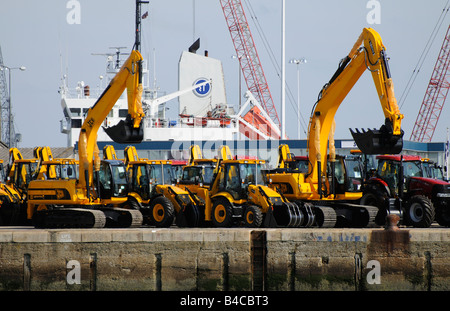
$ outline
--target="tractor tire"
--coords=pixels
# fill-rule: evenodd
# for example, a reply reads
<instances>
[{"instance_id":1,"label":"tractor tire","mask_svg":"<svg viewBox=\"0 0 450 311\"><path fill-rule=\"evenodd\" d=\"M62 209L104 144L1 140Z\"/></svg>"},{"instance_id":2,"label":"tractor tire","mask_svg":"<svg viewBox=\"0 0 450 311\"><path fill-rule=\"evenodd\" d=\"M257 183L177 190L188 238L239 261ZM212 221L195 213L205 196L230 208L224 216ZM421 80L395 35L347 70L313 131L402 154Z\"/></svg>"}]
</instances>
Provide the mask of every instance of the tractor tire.
<instances>
[{"instance_id":1,"label":"tractor tire","mask_svg":"<svg viewBox=\"0 0 450 311\"><path fill-rule=\"evenodd\" d=\"M151 201L150 206L150 212L151 224L157 227L161 228L166 227L166 228L171 226L174 220L175 211L172 203L167 198L162 196L158 196Z\"/></svg>"},{"instance_id":2,"label":"tractor tire","mask_svg":"<svg viewBox=\"0 0 450 311\"><path fill-rule=\"evenodd\" d=\"M215 227L222 228L231 227L233 223L233 206L231 202L230 202L225 198L218 198L218 199L214 201L212 211L212 220Z\"/></svg>"},{"instance_id":3,"label":"tractor tire","mask_svg":"<svg viewBox=\"0 0 450 311\"><path fill-rule=\"evenodd\" d=\"M252 205L250 205L245 209L244 216L244 222L246 227L253 228L257 228L261 227L263 219L263 216L260 208L256 206Z\"/></svg>"},{"instance_id":4,"label":"tractor tire","mask_svg":"<svg viewBox=\"0 0 450 311\"><path fill-rule=\"evenodd\" d=\"M406 224L418 228L426 228L430 227L435 217L435 212L434 207L431 201L428 197L421 195L416 195L411 197L408 201L406 205L406 209L405 216Z\"/></svg>"}]
</instances>

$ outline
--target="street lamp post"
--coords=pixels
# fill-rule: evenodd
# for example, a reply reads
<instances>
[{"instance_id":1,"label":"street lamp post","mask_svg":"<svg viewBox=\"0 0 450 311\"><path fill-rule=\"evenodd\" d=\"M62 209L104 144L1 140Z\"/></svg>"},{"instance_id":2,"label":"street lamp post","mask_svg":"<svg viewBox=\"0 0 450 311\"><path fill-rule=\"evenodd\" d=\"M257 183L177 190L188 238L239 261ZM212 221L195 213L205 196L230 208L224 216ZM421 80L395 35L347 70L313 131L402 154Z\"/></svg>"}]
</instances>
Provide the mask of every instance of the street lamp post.
<instances>
[{"instance_id":1,"label":"street lamp post","mask_svg":"<svg viewBox=\"0 0 450 311\"><path fill-rule=\"evenodd\" d=\"M238 59L238 71L239 91L239 106L238 111L240 111L241 107L241 74L241 68L240 61L242 56L240 56L232 55L231 58L234 59Z\"/></svg>"},{"instance_id":2,"label":"street lamp post","mask_svg":"<svg viewBox=\"0 0 450 311\"><path fill-rule=\"evenodd\" d=\"M9 74L9 82L8 107L8 146L9 148L13 147L13 140L11 136L12 117L11 106L11 70L18 69L22 71L26 71L26 67L23 66L19 67L10 67L2 65L1 69L7 69Z\"/></svg>"},{"instance_id":3,"label":"street lamp post","mask_svg":"<svg viewBox=\"0 0 450 311\"><path fill-rule=\"evenodd\" d=\"M298 128L298 139L300 139L301 128L300 123L300 74L299 65L307 63L307 61L305 58L302 58L298 59L291 59L289 62L289 63L297 65L297 108Z\"/></svg>"},{"instance_id":4,"label":"street lamp post","mask_svg":"<svg viewBox=\"0 0 450 311\"><path fill-rule=\"evenodd\" d=\"M241 91L241 67L240 62L242 57L246 57L243 55L239 56L233 55L230 57L233 59L237 59L238 61L238 79L239 83L238 90L239 95L238 108L238 112L240 112L241 108L241 100L242 96ZM241 138L241 134L239 130L238 131L238 135L239 141ZM239 126L238 127L239 129Z\"/></svg>"}]
</instances>

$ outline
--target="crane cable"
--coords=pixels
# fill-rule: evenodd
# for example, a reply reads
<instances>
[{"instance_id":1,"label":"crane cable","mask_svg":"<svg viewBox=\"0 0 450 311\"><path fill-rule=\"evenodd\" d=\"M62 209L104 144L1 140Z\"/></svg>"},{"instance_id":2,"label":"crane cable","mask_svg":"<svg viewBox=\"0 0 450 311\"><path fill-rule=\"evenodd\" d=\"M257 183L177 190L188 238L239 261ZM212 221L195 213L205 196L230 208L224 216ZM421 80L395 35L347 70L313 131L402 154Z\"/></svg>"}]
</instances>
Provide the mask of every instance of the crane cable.
<instances>
[{"instance_id":1,"label":"crane cable","mask_svg":"<svg viewBox=\"0 0 450 311\"><path fill-rule=\"evenodd\" d=\"M253 8L249 0L241 0L246 6L253 22L267 52L278 77L281 81L281 69L280 65L277 60L266 36L261 26ZM294 111L298 114L297 106L295 105L296 101L289 86L286 81L286 88L289 101ZM307 126L302 114L300 111L300 120L297 121L301 123L301 125L304 134L307 135L306 130L308 126Z\"/></svg>"}]
</instances>

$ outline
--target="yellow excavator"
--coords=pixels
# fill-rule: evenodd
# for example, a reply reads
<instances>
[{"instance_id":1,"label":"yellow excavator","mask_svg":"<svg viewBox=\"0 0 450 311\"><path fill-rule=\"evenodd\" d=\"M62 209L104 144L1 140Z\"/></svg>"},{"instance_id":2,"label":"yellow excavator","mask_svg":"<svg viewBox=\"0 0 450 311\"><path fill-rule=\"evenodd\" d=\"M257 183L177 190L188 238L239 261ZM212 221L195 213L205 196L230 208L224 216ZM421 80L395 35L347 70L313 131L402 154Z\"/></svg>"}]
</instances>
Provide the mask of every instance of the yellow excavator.
<instances>
[{"instance_id":1,"label":"yellow excavator","mask_svg":"<svg viewBox=\"0 0 450 311\"><path fill-rule=\"evenodd\" d=\"M127 88L128 108L128 115L125 121L121 121L115 126L103 129L115 142L126 143L137 143L142 141L143 135L142 120L144 116L141 100L142 92L142 57L138 50L132 50L130 55L116 75L96 102L88 111L84 122L81 128L78 144L79 165L76 179L65 179L57 178L53 179L33 180L28 184L27 203L27 219L32 219L36 227L54 228L65 227L132 227L142 225L143 218L134 201L128 199L128 181L125 167L123 161L113 160L101 160L97 144L97 134L100 127L111 110L123 92Z\"/></svg>"},{"instance_id":2,"label":"yellow excavator","mask_svg":"<svg viewBox=\"0 0 450 311\"><path fill-rule=\"evenodd\" d=\"M348 55L341 62L337 70L330 80L319 93L319 97L312 110L309 125L308 148L308 172L280 170L270 172L267 177L271 182L271 187L280 189L288 200L295 202L304 209L308 207L309 217L314 217L314 222L320 226L328 227L339 226L363 227L373 223L377 210L370 206L364 206L357 204L362 195L361 191L350 191L345 188L338 192L338 178L341 174L337 171L343 167L338 164L334 144L334 136L335 124L334 117L339 106L363 73L367 70L371 72L385 118L385 122L380 129L356 131L350 130L357 146L363 153L368 154L400 153L403 146L403 131L400 126L403 116L400 111L395 98L393 84L389 69L386 50L378 33L370 28L364 28L361 34Z\"/></svg>"}]
</instances>

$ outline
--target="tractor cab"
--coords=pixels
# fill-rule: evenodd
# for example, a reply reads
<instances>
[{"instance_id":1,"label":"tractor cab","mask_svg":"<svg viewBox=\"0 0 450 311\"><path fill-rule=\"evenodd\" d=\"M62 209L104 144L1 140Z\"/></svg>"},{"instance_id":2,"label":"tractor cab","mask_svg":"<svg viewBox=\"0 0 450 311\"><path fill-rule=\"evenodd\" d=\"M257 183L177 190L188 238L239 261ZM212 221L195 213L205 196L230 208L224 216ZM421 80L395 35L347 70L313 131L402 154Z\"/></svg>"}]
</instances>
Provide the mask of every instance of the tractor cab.
<instances>
[{"instance_id":1,"label":"tractor cab","mask_svg":"<svg viewBox=\"0 0 450 311\"><path fill-rule=\"evenodd\" d=\"M377 176L386 182L389 187L393 193L399 193L398 186L405 180L400 180L401 176L408 182L410 177L424 177L422 168L422 164L421 160L419 156L412 156L406 155L401 157L393 155L383 155L381 156L377 156L378 161ZM402 174L399 173L402 171Z\"/></svg>"},{"instance_id":2,"label":"tractor cab","mask_svg":"<svg viewBox=\"0 0 450 311\"><path fill-rule=\"evenodd\" d=\"M442 167L438 165L433 161L427 158L422 158L421 160L424 173L424 177L432 178L435 179L444 180L444 175L442 171Z\"/></svg>"}]
</instances>

